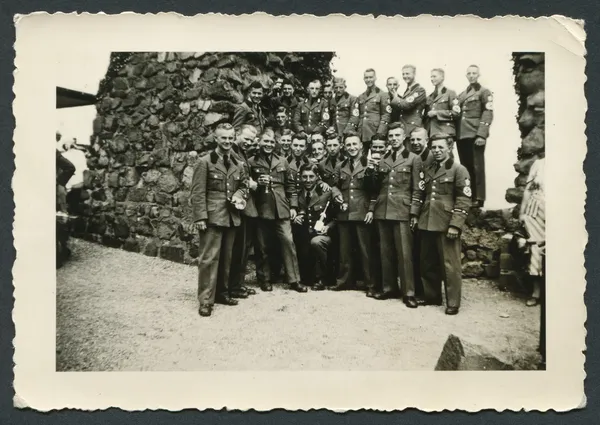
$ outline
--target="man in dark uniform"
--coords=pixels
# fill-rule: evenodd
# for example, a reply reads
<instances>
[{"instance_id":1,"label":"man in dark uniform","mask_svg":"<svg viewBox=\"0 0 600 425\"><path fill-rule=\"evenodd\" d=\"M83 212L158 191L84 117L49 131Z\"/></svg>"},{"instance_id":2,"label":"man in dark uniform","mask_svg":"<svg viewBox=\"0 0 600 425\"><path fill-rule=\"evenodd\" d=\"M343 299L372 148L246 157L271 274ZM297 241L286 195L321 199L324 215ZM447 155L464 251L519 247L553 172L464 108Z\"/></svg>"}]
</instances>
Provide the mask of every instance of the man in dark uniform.
<instances>
[{"instance_id":1,"label":"man in dark uniform","mask_svg":"<svg viewBox=\"0 0 600 425\"><path fill-rule=\"evenodd\" d=\"M392 110L389 104L388 95L375 85L376 79L376 74L374 69L367 69L364 73L364 81L368 89L357 98L356 105L357 112L353 112L353 115L358 116L357 125L357 131L366 151L370 146L370 142L374 134L380 134L385 135L387 131L387 127L390 121L390 114Z\"/></svg>"},{"instance_id":2,"label":"man in dark uniform","mask_svg":"<svg viewBox=\"0 0 600 425\"><path fill-rule=\"evenodd\" d=\"M280 137L284 130L291 129L291 118L288 113L285 107L281 106L275 110L274 120L272 123L272 127L274 131L277 140Z\"/></svg>"},{"instance_id":3,"label":"man in dark uniform","mask_svg":"<svg viewBox=\"0 0 600 425\"><path fill-rule=\"evenodd\" d=\"M391 104L392 99L397 95L397 91L399 87L399 82L397 78L392 76L387 79L386 83L386 87L388 91L388 99ZM390 123L400 122L400 110L397 108L392 108L390 115Z\"/></svg>"},{"instance_id":4,"label":"man in dark uniform","mask_svg":"<svg viewBox=\"0 0 600 425\"><path fill-rule=\"evenodd\" d=\"M405 65L402 69L402 77L407 85L407 87L403 95L399 96L396 92L390 102L392 113L399 113L399 121L403 123L405 128L405 135L408 136L414 127L418 127L422 126L422 116L426 101L426 94L425 89L415 82L416 67L412 65Z\"/></svg>"},{"instance_id":5,"label":"man in dark uniform","mask_svg":"<svg viewBox=\"0 0 600 425\"><path fill-rule=\"evenodd\" d=\"M460 308L462 283L461 254L461 241L460 236L471 205L471 192L469 175L467 169L450 158L451 142L443 135L439 135L432 141L431 148L435 161L427 168L420 172L419 195L423 202L418 221L418 226L421 236L421 271L425 303L429 305L442 305L442 280L445 284L447 309L445 314L452 315L457 314Z\"/></svg>"},{"instance_id":6,"label":"man in dark uniform","mask_svg":"<svg viewBox=\"0 0 600 425\"><path fill-rule=\"evenodd\" d=\"M435 161L432 153L428 146L429 142L426 129L419 127L415 127L412 131L409 137L411 152L419 156L422 169L426 169ZM413 228L413 263L415 290L415 293L418 303L422 304L424 303L423 296L423 288L420 270L421 247L420 238L420 233L416 225Z\"/></svg>"},{"instance_id":7,"label":"man in dark uniform","mask_svg":"<svg viewBox=\"0 0 600 425\"><path fill-rule=\"evenodd\" d=\"M335 187L333 188L334 198L341 206L337 218L337 223L340 240L340 259L338 280L333 290L343 290L348 289L356 284L356 277L361 268L363 271L365 284L367 289L367 296L371 297L375 295L375 282L372 277L372 264L370 257L373 214L375 203L373 188L369 186L369 180L365 175L367 168L367 161L363 154L363 147L359 135L350 134L345 140L345 145L347 157L337 168L334 178ZM359 256L359 262L354 262L353 250L358 250Z\"/></svg>"},{"instance_id":8,"label":"man in dark uniform","mask_svg":"<svg viewBox=\"0 0 600 425\"><path fill-rule=\"evenodd\" d=\"M493 117L493 99L492 94L488 89L481 86L478 82L480 74L478 65L470 65L467 70L468 88L460 94L458 98L461 111L458 126L458 139L457 148L460 161L468 170L473 180L473 205L477 207L483 207L486 197L485 170L485 147Z\"/></svg>"},{"instance_id":9,"label":"man in dark uniform","mask_svg":"<svg viewBox=\"0 0 600 425\"><path fill-rule=\"evenodd\" d=\"M295 110L292 122L292 129L297 133L304 136L311 134L314 129L319 126L327 128L331 125L331 114L329 101L324 99L320 95L321 84L318 80L314 80L309 83L307 88L308 98L301 102Z\"/></svg>"},{"instance_id":10,"label":"man in dark uniform","mask_svg":"<svg viewBox=\"0 0 600 425\"><path fill-rule=\"evenodd\" d=\"M247 193L246 185L247 177L244 165L234 158L231 151L236 133L230 124L219 124L215 131L216 149L199 159L193 174L190 198L195 228L199 231L198 286L199 312L200 316L210 316L215 302L227 305L236 305L237 301L230 297L229 286L233 249L237 227L241 224L240 210L243 206L243 200Z\"/></svg>"},{"instance_id":11,"label":"man in dark uniform","mask_svg":"<svg viewBox=\"0 0 600 425\"><path fill-rule=\"evenodd\" d=\"M323 182L327 183L330 187L334 186L334 180L333 182L336 167L345 159L343 154L341 152L341 145L339 140L339 136L335 133L328 133L326 143L327 156L319 163L319 174Z\"/></svg>"},{"instance_id":12,"label":"man in dark uniform","mask_svg":"<svg viewBox=\"0 0 600 425\"><path fill-rule=\"evenodd\" d=\"M441 69L437 68L431 71L431 81L435 88L433 92L427 98L425 112L426 118L425 118L429 139L438 134L445 134L454 139L456 135L455 124L455 120L460 116L460 108L458 99L454 91L444 87L445 72Z\"/></svg>"},{"instance_id":13,"label":"man in dark uniform","mask_svg":"<svg viewBox=\"0 0 600 425\"><path fill-rule=\"evenodd\" d=\"M328 254L332 243L331 232L335 224L333 218L335 214L335 208L332 191L323 191L318 184L319 179L317 166L313 164L305 164L300 169L300 177L302 181L302 187L299 193L299 210L298 215L294 221L294 239L297 249L301 276L303 284L311 286L313 290L321 290L325 289L323 282L330 270L328 263Z\"/></svg>"},{"instance_id":14,"label":"man in dark uniform","mask_svg":"<svg viewBox=\"0 0 600 425\"><path fill-rule=\"evenodd\" d=\"M237 131L243 124L249 124L255 126L260 133L264 128L266 120L261 105L263 97L263 88L260 82L255 81L250 84L248 90L248 94L246 100L235 108L232 124Z\"/></svg>"},{"instance_id":15,"label":"man in dark uniform","mask_svg":"<svg viewBox=\"0 0 600 425\"><path fill-rule=\"evenodd\" d=\"M270 98L271 109L276 110L280 107L285 107L288 114L290 121L293 116L295 110L299 103L299 99L294 95L294 88L292 84L289 80L284 79L282 82L282 86L281 90L272 90Z\"/></svg>"},{"instance_id":16,"label":"man in dark uniform","mask_svg":"<svg viewBox=\"0 0 600 425\"><path fill-rule=\"evenodd\" d=\"M333 88L335 95L333 99L333 125L336 132L341 139L345 133L356 131L358 120L358 116L359 112L356 106L356 97L349 94L346 90L346 81L342 78L334 78L333 83Z\"/></svg>"},{"instance_id":17,"label":"man in dark uniform","mask_svg":"<svg viewBox=\"0 0 600 425\"><path fill-rule=\"evenodd\" d=\"M301 184L299 176L299 171L302 165L308 164L309 160L306 154L307 148L307 141L305 137L296 134L292 137L291 154L286 159L289 165L290 176L295 183L297 192L300 192Z\"/></svg>"},{"instance_id":18,"label":"man in dark uniform","mask_svg":"<svg viewBox=\"0 0 600 425\"><path fill-rule=\"evenodd\" d=\"M420 207L418 194L419 175L421 168L420 158L404 146L405 137L403 123L392 123L388 131L388 139L391 149L381 160L371 159L372 173L379 191L374 212L374 217L379 236L379 245L381 258L382 282L382 292L375 295L376 299L382 300L399 297L398 278L400 278L404 304L410 308L414 308L418 306L415 295L412 248L413 243L411 229L416 223Z\"/></svg>"},{"instance_id":19,"label":"man in dark uniform","mask_svg":"<svg viewBox=\"0 0 600 425\"><path fill-rule=\"evenodd\" d=\"M299 270L290 222L296 218L298 206L296 184L291 175L289 165L286 159L274 154L275 143L273 130L267 129L261 135L259 141L260 152L250 160L251 177L257 181L259 187L253 194L258 213L258 230L257 279L263 291L272 291L272 284L268 280L270 276L269 253L269 235L271 231L275 231L281 245L286 279L291 288L299 292L306 292L306 287L300 284Z\"/></svg>"},{"instance_id":20,"label":"man in dark uniform","mask_svg":"<svg viewBox=\"0 0 600 425\"><path fill-rule=\"evenodd\" d=\"M241 211L242 219L242 223L237 229L234 246L230 284L230 293L232 298L246 298L250 295L256 294L254 289L244 286L246 270L250 252L252 247L257 245L256 240L256 233L258 213L251 193L257 189L258 185L249 175L250 168L249 163L250 158L256 153L257 143L257 131L255 127L248 124L244 124L237 133L237 139L233 149L238 160L242 163L248 176L247 183L248 190L246 198L246 207Z\"/></svg>"}]
</instances>

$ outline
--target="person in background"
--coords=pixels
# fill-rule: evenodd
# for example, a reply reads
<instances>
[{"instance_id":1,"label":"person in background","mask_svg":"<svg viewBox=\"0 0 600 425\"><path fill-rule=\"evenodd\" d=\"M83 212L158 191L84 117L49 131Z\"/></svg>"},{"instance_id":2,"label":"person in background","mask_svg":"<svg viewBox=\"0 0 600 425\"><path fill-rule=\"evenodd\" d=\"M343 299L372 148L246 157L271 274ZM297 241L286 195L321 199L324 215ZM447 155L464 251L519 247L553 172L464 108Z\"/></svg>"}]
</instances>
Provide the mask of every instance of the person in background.
<instances>
[{"instance_id":1,"label":"person in background","mask_svg":"<svg viewBox=\"0 0 600 425\"><path fill-rule=\"evenodd\" d=\"M391 103L392 99L397 96L397 92L399 87L399 82L396 77L390 76L386 81L386 87L388 91L388 102ZM391 108L390 119L390 123L400 122L400 112L398 108Z\"/></svg>"},{"instance_id":2,"label":"person in background","mask_svg":"<svg viewBox=\"0 0 600 425\"><path fill-rule=\"evenodd\" d=\"M285 128L281 133L277 139L276 153L281 156L286 157L286 158L291 155L291 145L294 134L291 130Z\"/></svg>"},{"instance_id":3,"label":"person in background","mask_svg":"<svg viewBox=\"0 0 600 425\"><path fill-rule=\"evenodd\" d=\"M232 122L235 129L239 130L242 125L247 124L253 125L259 132L264 129L266 120L261 104L264 94L263 88L260 82L254 81L249 86L247 92L247 96L243 103L242 103L235 108Z\"/></svg>"},{"instance_id":4,"label":"person in background","mask_svg":"<svg viewBox=\"0 0 600 425\"><path fill-rule=\"evenodd\" d=\"M336 167L345 159L341 151L341 146L338 135L334 132L327 133L326 147L327 155L323 158L319 164L319 174L322 180L330 186L330 187L334 185L333 179Z\"/></svg>"},{"instance_id":5,"label":"person in background","mask_svg":"<svg viewBox=\"0 0 600 425\"><path fill-rule=\"evenodd\" d=\"M280 137L283 131L291 129L291 121L288 112L285 107L281 106L275 110L274 121L272 127L275 133L276 139Z\"/></svg>"},{"instance_id":6,"label":"person in background","mask_svg":"<svg viewBox=\"0 0 600 425\"><path fill-rule=\"evenodd\" d=\"M391 150L381 159L371 158L369 162L371 173L376 182L376 186L379 190L374 212L374 220L378 229L382 276L382 292L375 294L374 298L380 300L399 297L398 279L400 279L404 305L410 308L414 308L418 306L415 295L412 248L413 243L412 238L411 227L415 227L420 206L418 188L421 165L419 157L407 149L404 144L405 139L403 123L395 123L389 126L388 135L388 140Z\"/></svg>"},{"instance_id":7,"label":"person in background","mask_svg":"<svg viewBox=\"0 0 600 425\"><path fill-rule=\"evenodd\" d=\"M288 121L292 118L295 110L300 102L298 98L294 94L295 90L293 84L288 79L283 79L281 83L281 90L273 90L270 99L270 107L272 110L276 110L280 107L284 107L288 114ZM275 84L277 84L277 80Z\"/></svg>"},{"instance_id":8,"label":"person in background","mask_svg":"<svg viewBox=\"0 0 600 425\"><path fill-rule=\"evenodd\" d=\"M371 261L373 213L376 201L365 175L367 168L367 159L363 155L363 147L360 137L355 134L349 134L344 141L347 157L336 169L334 179L335 187L333 188L334 198L341 206L337 216L337 223L340 240L340 256L339 273L336 285L332 289L337 291L349 289L356 285L356 278L361 268L363 272L367 296L373 297L375 293L375 282L372 277L372 270L373 266ZM359 262L354 261L353 251L358 250Z\"/></svg>"},{"instance_id":9,"label":"person in background","mask_svg":"<svg viewBox=\"0 0 600 425\"><path fill-rule=\"evenodd\" d=\"M323 84L323 88L322 95L323 99L329 102L333 97L333 83L330 79Z\"/></svg>"},{"instance_id":10,"label":"person in background","mask_svg":"<svg viewBox=\"0 0 600 425\"><path fill-rule=\"evenodd\" d=\"M456 92L445 87L444 85L445 73L443 69L437 68L431 71L431 81L435 88L433 92L426 99L425 115L426 127L430 138L441 133L446 134L454 139L456 135L455 124L456 119L460 116L460 107Z\"/></svg>"},{"instance_id":11,"label":"person in background","mask_svg":"<svg viewBox=\"0 0 600 425\"><path fill-rule=\"evenodd\" d=\"M233 156L231 150L235 136L235 131L231 124L219 124L215 131L215 139L217 147L213 151L199 159L192 177L190 202L192 207L193 225L199 234L198 285L199 315L204 317L211 316L214 302L232 306L237 304L237 300L230 297L229 284L231 278L233 250L237 228L241 225L240 209L242 209L247 195L247 176L245 166Z\"/></svg>"},{"instance_id":12,"label":"person in background","mask_svg":"<svg viewBox=\"0 0 600 425\"><path fill-rule=\"evenodd\" d=\"M326 151L325 144L323 140L319 140L317 141L313 141L311 145L311 154L310 161L317 165L324 161L326 158Z\"/></svg>"},{"instance_id":13,"label":"person in background","mask_svg":"<svg viewBox=\"0 0 600 425\"><path fill-rule=\"evenodd\" d=\"M300 187L299 171L302 165L310 163L307 154L307 142L306 138L300 135L296 134L292 137L291 154L286 159L289 165L289 169L290 175L296 185L296 191L299 191Z\"/></svg>"},{"instance_id":14,"label":"person in background","mask_svg":"<svg viewBox=\"0 0 600 425\"><path fill-rule=\"evenodd\" d=\"M300 278L295 245L294 245L290 221L296 218L298 205L297 190L296 184L291 175L289 164L285 158L279 156L274 153L275 143L273 130L267 129L261 135L259 141L259 153L250 159L251 177L257 182L259 187L253 194L258 213L258 228L257 239L258 243L257 264L257 278L262 291L272 291L272 284L267 280L271 277L269 259L269 247L272 247L269 235L275 233L280 244L286 277L286 281L290 284L291 289L301 292L306 292L307 288L300 283Z\"/></svg>"},{"instance_id":15,"label":"person in background","mask_svg":"<svg viewBox=\"0 0 600 425\"><path fill-rule=\"evenodd\" d=\"M493 98L492 93L478 82L480 71L478 65L472 65L467 68L467 78L470 85L459 96L460 118L458 122L458 137L457 148L460 161L468 170L473 180L473 206L480 208L484 206L486 195L485 168L485 154L486 141L488 137L493 119Z\"/></svg>"},{"instance_id":16,"label":"person in background","mask_svg":"<svg viewBox=\"0 0 600 425\"><path fill-rule=\"evenodd\" d=\"M346 81L342 78L334 78L333 83L334 96L332 100L333 110L332 117L334 118L332 123L335 131L340 139L345 134L356 130L358 122L359 112L356 103L357 98L349 94L346 90Z\"/></svg>"},{"instance_id":17,"label":"person in background","mask_svg":"<svg viewBox=\"0 0 600 425\"><path fill-rule=\"evenodd\" d=\"M356 111L352 114L358 117L357 122L357 131L366 152L370 146L370 142L374 134L380 134L385 135L387 132L387 128L392 110L389 104L388 96L379 88L375 85L376 81L376 73L374 69L370 68L364 72L364 81L367 88L365 92L358 96L355 106Z\"/></svg>"},{"instance_id":18,"label":"person in background","mask_svg":"<svg viewBox=\"0 0 600 425\"><path fill-rule=\"evenodd\" d=\"M447 135L437 135L430 145L435 160L429 167L420 172L417 195L422 204L417 222L421 238L421 274L424 290L424 300L426 305L442 305L442 280L445 284L447 305L445 313L449 316L458 314L461 301L462 279L461 254L461 235L471 204L471 191L469 174L465 167L450 158L452 143Z\"/></svg>"},{"instance_id":19,"label":"person in background","mask_svg":"<svg viewBox=\"0 0 600 425\"><path fill-rule=\"evenodd\" d=\"M434 163L434 158L429 147L429 139L428 135L427 130L421 127L415 127L411 132L409 137L410 145L410 150L414 153L420 157L423 164L423 168L427 168L433 161Z\"/></svg>"},{"instance_id":20,"label":"person in background","mask_svg":"<svg viewBox=\"0 0 600 425\"><path fill-rule=\"evenodd\" d=\"M334 217L336 208L331 191L324 192L318 184L319 179L318 168L315 164L305 164L300 168L301 188L298 198L299 206L299 212L293 223L295 244L297 248L299 266L303 284L310 286L314 290L325 290L324 282L329 280L327 276L330 272L328 257L332 242L330 233L335 225Z\"/></svg>"},{"instance_id":21,"label":"person in background","mask_svg":"<svg viewBox=\"0 0 600 425\"><path fill-rule=\"evenodd\" d=\"M323 127L328 128L331 124L331 114L329 101L324 99L320 96L321 88L321 84L318 80L314 80L309 83L307 88L308 98L301 102L295 110L291 128L297 133L305 137L313 132L316 127Z\"/></svg>"},{"instance_id":22,"label":"person in background","mask_svg":"<svg viewBox=\"0 0 600 425\"><path fill-rule=\"evenodd\" d=\"M402 69L402 77L407 86L404 94L400 97L396 92L392 98L390 104L392 110L392 114L397 114L398 120L404 124L406 136L410 135L413 128L422 126L422 118L423 112L426 102L426 93L425 89L415 82L416 68L414 65L405 65Z\"/></svg>"}]
</instances>

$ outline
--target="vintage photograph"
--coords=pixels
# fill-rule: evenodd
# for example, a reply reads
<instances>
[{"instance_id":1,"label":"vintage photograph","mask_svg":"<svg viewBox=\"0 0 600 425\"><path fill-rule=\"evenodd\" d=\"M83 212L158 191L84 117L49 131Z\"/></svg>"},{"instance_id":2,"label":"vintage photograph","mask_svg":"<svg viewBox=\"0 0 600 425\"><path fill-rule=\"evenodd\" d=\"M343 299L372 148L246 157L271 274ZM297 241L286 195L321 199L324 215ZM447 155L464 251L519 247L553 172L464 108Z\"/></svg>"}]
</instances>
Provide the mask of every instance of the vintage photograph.
<instances>
[{"instance_id":1,"label":"vintage photograph","mask_svg":"<svg viewBox=\"0 0 600 425\"><path fill-rule=\"evenodd\" d=\"M544 369L544 261L545 257L544 126L544 52L525 52L485 57L479 62L416 57L405 61L377 59L368 69L347 52L113 52L103 57L93 75L78 75L79 81L99 87L91 93L76 91L75 82L57 87L57 371L289 369L497 370ZM70 113L78 108L89 108L87 120ZM485 76L495 68L496 79Z\"/></svg>"},{"instance_id":2,"label":"vintage photograph","mask_svg":"<svg viewBox=\"0 0 600 425\"><path fill-rule=\"evenodd\" d=\"M16 20L15 99L15 313L15 406L49 410L66 407L86 409L269 409L396 410L414 407L423 410L568 410L584 405L585 316L585 177L581 168L585 154L585 35L580 22L565 18L383 17L228 15L71 15L31 15ZM570 98L568 111L555 101ZM375 47L366 33L381 41Z\"/></svg>"}]
</instances>

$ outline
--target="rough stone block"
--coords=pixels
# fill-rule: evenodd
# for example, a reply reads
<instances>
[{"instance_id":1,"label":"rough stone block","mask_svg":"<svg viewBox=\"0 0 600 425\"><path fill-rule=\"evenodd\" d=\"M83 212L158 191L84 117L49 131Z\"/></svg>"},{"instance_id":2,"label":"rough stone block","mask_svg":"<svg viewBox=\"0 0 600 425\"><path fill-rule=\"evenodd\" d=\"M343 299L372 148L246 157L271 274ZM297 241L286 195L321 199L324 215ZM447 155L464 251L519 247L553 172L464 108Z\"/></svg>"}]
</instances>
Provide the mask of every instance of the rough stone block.
<instances>
[{"instance_id":1,"label":"rough stone block","mask_svg":"<svg viewBox=\"0 0 600 425\"><path fill-rule=\"evenodd\" d=\"M513 370L514 367L500 360L483 347L475 344L470 343L456 336L451 334L446 341L443 348L435 368L436 371L451 371L470 370L474 371L491 370Z\"/></svg>"},{"instance_id":2,"label":"rough stone block","mask_svg":"<svg viewBox=\"0 0 600 425\"><path fill-rule=\"evenodd\" d=\"M481 261L468 261L462 265L462 276L468 278L474 278L481 277L484 272L483 266Z\"/></svg>"},{"instance_id":3,"label":"rough stone block","mask_svg":"<svg viewBox=\"0 0 600 425\"><path fill-rule=\"evenodd\" d=\"M161 258L180 263L183 263L184 259L184 246L177 246L165 245L160 247L160 256Z\"/></svg>"},{"instance_id":4,"label":"rough stone block","mask_svg":"<svg viewBox=\"0 0 600 425\"><path fill-rule=\"evenodd\" d=\"M151 240L144 246L143 253L144 255L152 257L156 257L158 255L159 245L156 241L152 240Z\"/></svg>"}]
</instances>

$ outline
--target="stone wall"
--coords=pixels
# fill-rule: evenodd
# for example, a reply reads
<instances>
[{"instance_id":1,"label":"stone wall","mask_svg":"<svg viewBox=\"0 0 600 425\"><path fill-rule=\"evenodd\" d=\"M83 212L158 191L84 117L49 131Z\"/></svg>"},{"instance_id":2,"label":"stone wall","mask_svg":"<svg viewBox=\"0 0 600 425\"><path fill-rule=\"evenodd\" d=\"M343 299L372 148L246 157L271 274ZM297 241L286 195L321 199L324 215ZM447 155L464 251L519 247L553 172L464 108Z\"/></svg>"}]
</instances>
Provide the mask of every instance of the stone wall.
<instances>
[{"instance_id":1,"label":"stone wall","mask_svg":"<svg viewBox=\"0 0 600 425\"><path fill-rule=\"evenodd\" d=\"M72 212L78 216L74 224L75 235L110 246L181 262L192 263L198 254L197 236L188 232L191 214L188 199L193 168L198 157L211 146L213 128L220 122L230 121L236 104L243 102L245 89L253 81L259 81L268 88L276 77L289 78L300 91L310 79L331 77L330 62L334 53L250 53L157 52L153 53L113 53L106 76L100 85L87 171L84 176L83 202L74 206Z\"/></svg>"},{"instance_id":2,"label":"stone wall","mask_svg":"<svg viewBox=\"0 0 600 425\"><path fill-rule=\"evenodd\" d=\"M517 153L517 162L513 165L518 174L514 183L515 187L507 189L505 199L511 203L520 204L529 171L533 163L545 150L545 53L513 53L515 84L515 90L519 97L519 111L518 120L522 141Z\"/></svg>"}]
</instances>

